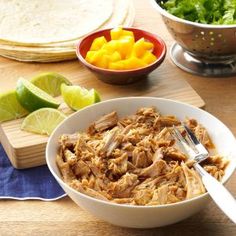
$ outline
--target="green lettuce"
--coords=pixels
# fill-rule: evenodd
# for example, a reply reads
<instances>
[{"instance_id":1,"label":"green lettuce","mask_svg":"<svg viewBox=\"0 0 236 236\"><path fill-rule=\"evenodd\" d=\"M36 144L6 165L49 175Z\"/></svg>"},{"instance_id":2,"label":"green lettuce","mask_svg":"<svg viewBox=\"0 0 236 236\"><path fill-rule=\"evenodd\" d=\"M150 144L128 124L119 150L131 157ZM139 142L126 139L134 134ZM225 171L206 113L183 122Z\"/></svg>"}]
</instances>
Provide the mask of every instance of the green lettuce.
<instances>
[{"instance_id":1,"label":"green lettuce","mask_svg":"<svg viewBox=\"0 0 236 236\"><path fill-rule=\"evenodd\" d=\"M222 24L236 24L236 0L168 0L161 3L161 6L171 14L184 19L195 22L207 24L213 24L217 25Z\"/></svg>"}]
</instances>

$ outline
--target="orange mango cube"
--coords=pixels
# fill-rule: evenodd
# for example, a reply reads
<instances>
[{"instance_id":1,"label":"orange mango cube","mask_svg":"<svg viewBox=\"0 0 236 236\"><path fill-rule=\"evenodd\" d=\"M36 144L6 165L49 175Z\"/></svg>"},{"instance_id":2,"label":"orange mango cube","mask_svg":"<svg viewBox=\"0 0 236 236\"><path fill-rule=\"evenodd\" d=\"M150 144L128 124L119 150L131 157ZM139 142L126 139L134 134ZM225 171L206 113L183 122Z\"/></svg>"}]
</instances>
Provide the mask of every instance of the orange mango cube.
<instances>
[{"instance_id":1,"label":"orange mango cube","mask_svg":"<svg viewBox=\"0 0 236 236\"><path fill-rule=\"evenodd\" d=\"M114 62L121 61L121 56L119 52L115 51L113 54L109 55L109 60L110 62Z\"/></svg>"},{"instance_id":2,"label":"orange mango cube","mask_svg":"<svg viewBox=\"0 0 236 236\"><path fill-rule=\"evenodd\" d=\"M100 60L93 64L96 66L102 68L107 68L109 64L109 56L105 55L103 56L102 56Z\"/></svg>"},{"instance_id":3,"label":"orange mango cube","mask_svg":"<svg viewBox=\"0 0 236 236\"><path fill-rule=\"evenodd\" d=\"M119 44L118 51L120 54L122 58L122 59L126 59L129 54L131 53L134 43L133 38L131 37L126 37L124 38L123 38L119 40L118 41Z\"/></svg>"},{"instance_id":4,"label":"orange mango cube","mask_svg":"<svg viewBox=\"0 0 236 236\"><path fill-rule=\"evenodd\" d=\"M108 42L102 46L102 50L103 49L107 50L109 54L111 54L118 50L119 44L117 40L112 40Z\"/></svg>"},{"instance_id":5,"label":"orange mango cube","mask_svg":"<svg viewBox=\"0 0 236 236\"><path fill-rule=\"evenodd\" d=\"M113 29L112 29L110 33L111 37L112 40L116 40L120 39L120 37L126 36L130 36L134 38L134 35L132 31L124 30L120 27L118 27Z\"/></svg>"},{"instance_id":6,"label":"orange mango cube","mask_svg":"<svg viewBox=\"0 0 236 236\"><path fill-rule=\"evenodd\" d=\"M92 64L99 67L103 68L107 68L109 61L109 56L107 55L107 51L105 50L101 50L103 49L96 51L95 52L92 57Z\"/></svg>"},{"instance_id":7,"label":"orange mango cube","mask_svg":"<svg viewBox=\"0 0 236 236\"><path fill-rule=\"evenodd\" d=\"M121 33L122 38L124 36L129 36L134 38L134 35L132 31L124 30L122 30L122 35Z\"/></svg>"},{"instance_id":8,"label":"orange mango cube","mask_svg":"<svg viewBox=\"0 0 236 236\"><path fill-rule=\"evenodd\" d=\"M133 49L133 53L132 51L133 55L134 55L139 58L140 58L144 55L146 51L145 44L144 45L145 41L144 38L143 38L139 39L139 40L135 42Z\"/></svg>"},{"instance_id":9,"label":"orange mango cube","mask_svg":"<svg viewBox=\"0 0 236 236\"><path fill-rule=\"evenodd\" d=\"M150 41L145 41L144 44L145 49L148 50L152 51L154 47L153 43L149 42Z\"/></svg>"},{"instance_id":10,"label":"orange mango cube","mask_svg":"<svg viewBox=\"0 0 236 236\"><path fill-rule=\"evenodd\" d=\"M115 28L110 31L110 35L112 40L116 40L119 39L120 35L121 37L122 32L122 28L120 27L116 27L118 28Z\"/></svg>"},{"instance_id":11,"label":"orange mango cube","mask_svg":"<svg viewBox=\"0 0 236 236\"><path fill-rule=\"evenodd\" d=\"M96 51L88 51L86 55L85 60L90 63L93 64L95 53L96 55Z\"/></svg>"},{"instance_id":12,"label":"orange mango cube","mask_svg":"<svg viewBox=\"0 0 236 236\"><path fill-rule=\"evenodd\" d=\"M104 36L100 36L102 37L99 37L95 39L94 40L90 48L90 51L96 51L102 48L103 45L107 43L107 41L105 37Z\"/></svg>"},{"instance_id":13,"label":"orange mango cube","mask_svg":"<svg viewBox=\"0 0 236 236\"><path fill-rule=\"evenodd\" d=\"M125 65L123 61L121 60L122 61L112 62L109 63L109 67L108 68L112 70L124 70Z\"/></svg>"},{"instance_id":14,"label":"orange mango cube","mask_svg":"<svg viewBox=\"0 0 236 236\"><path fill-rule=\"evenodd\" d=\"M143 61L143 60L136 57L133 57L133 56L125 60L123 60L125 67L125 69L135 69L144 67L148 64Z\"/></svg>"},{"instance_id":15,"label":"orange mango cube","mask_svg":"<svg viewBox=\"0 0 236 236\"><path fill-rule=\"evenodd\" d=\"M146 51L142 58L143 61L147 64L152 64L155 60L156 62L157 57L156 59L156 56L149 51Z\"/></svg>"}]
</instances>

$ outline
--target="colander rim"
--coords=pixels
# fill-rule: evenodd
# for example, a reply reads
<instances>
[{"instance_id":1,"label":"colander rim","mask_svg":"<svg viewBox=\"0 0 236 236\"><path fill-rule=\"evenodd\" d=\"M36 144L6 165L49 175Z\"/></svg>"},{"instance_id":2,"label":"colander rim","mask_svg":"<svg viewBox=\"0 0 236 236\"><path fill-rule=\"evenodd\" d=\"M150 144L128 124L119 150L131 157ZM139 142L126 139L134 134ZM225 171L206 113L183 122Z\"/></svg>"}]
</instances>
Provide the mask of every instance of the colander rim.
<instances>
[{"instance_id":1,"label":"colander rim","mask_svg":"<svg viewBox=\"0 0 236 236\"><path fill-rule=\"evenodd\" d=\"M154 8L162 15L172 20L173 21L189 25L201 28L208 29L231 29L236 28L236 24L226 25L215 25L199 23L186 20L173 15L169 13L159 5L160 4L155 1L157 0L150 0Z\"/></svg>"}]
</instances>

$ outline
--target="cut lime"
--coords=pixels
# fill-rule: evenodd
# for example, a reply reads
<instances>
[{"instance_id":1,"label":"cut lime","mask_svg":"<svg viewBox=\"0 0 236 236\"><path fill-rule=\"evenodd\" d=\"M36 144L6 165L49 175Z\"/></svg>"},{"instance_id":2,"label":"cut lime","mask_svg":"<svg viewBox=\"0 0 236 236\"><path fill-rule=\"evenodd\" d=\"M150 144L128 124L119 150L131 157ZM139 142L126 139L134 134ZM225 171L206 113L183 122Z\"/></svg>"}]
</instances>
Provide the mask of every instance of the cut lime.
<instances>
[{"instance_id":1,"label":"cut lime","mask_svg":"<svg viewBox=\"0 0 236 236\"><path fill-rule=\"evenodd\" d=\"M34 77L31 81L33 84L47 93L54 97L57 96L59 96L61 94L60 87L62 83L69 85L73 84L67 79L63 76L57 73L53 72L44 72L46 73L42 73Z\"/></svg>"},{"instance_id":2,"label":"cut lime","mask_svg":"<svg viewBox=\"0 0 236 236\"><path fill-rule=\"evenodd\" d=\"M14 91L10 91L2 94L0 94L0 122L16 119L23 117L28 114L28 111L24 109L18 101L17 98L15 89Z\"/></svg>"},{"instance_id":3,"label":"cut lime","mask_svg":"<svg viewBox=\"0 0 236 236\"><path fill-rule=\"evenodd\" d=\"M97 103L101 101L101 100L100 96L97 91L93 89L94 91L94 99L95 103Z\"/></svg>"},{"instance_id":4,"label":"cut lime","mask_svg":"<svg viewBox=\"0 0 236 236\"><path fill-rule=\"evenodd\" d=\"M78 86L68 86L64 84L62 84L61 87L61 91L63 98L65 102L70 108L74 110L78 110L89 105L96 103L101 101L100 97L96 90L94 89L88 90L82 87Z\"/></svg>"},{"instance_id":5,"label":"cut lime","mask_svg":"<svg viewBox=\"0 0 236 236\"><path fill-rule=\"evenodd\" d=\"M21 126L21 129L25 131L31 132L33 133L50 135L52 132L57 126L59 124L66 118L66 115L59 111L55 109L51 108L42 108L32 113L25 118Z\"/></svg>"},{"instance_id":6,"label":"cut lime","mask_svg":"<svg viewBox=\"0 0 236 236\"><path fill-rule=\"evenodd\" d=\"M24 108L30 111L32 111L45 107L58 108L60 104L58 101L48 94L28 81L22 78L20 78L17 83L16 91L18 100Z\"/></svg>"}]
</instances>

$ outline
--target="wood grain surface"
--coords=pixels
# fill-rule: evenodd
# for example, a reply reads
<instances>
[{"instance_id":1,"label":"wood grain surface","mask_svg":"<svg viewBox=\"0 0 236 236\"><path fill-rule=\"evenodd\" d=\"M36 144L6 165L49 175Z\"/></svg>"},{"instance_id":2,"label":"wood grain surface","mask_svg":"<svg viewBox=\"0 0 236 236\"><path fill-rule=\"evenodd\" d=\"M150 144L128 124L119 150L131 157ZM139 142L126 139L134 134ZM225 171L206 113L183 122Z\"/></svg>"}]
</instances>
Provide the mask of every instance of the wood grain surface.
<instances>
[{"instance_id":1,"label":"wood grain surface","mask_svg":"<svg viewBox=\"0 0 236 236\"><path fill-rule=\"evenodd\" d=\"M179 223L167 227L145 230L129 229L117 227L97 219L88 213L82 210L66 196L66 198L53 202L0 200L0 236L23 235L59 235L89 235L118 236L125 235L129 236L154 235L162 236L169 235L174 236L181 235L193 235L232 236L236 235L236 228L216 206L213 202L206 206L205 210ZM163 65L166 71L166 77L170 74L178 78L186 80L200 95L206 103L205 109L220 119L236 134L236 77L226 78L207 78L194 76L186 73L174 66L168 56ZM162 23L160 17L150 5L149 1L139 0L135 0L136 14L135 26L144 28L160 34L165 40L169 47L173 42L173 40ZM236 174L234 174L226 186L236 196ZM4 59L0 59L0 68L10 67L16 63ZM41 65L34 65L36 71L40 71ZM55 64L55 65L60 72L60 64ZM0 81L5 78L1 75Z\"/></svg>"}]
</instances>

